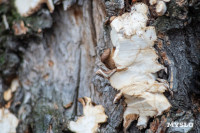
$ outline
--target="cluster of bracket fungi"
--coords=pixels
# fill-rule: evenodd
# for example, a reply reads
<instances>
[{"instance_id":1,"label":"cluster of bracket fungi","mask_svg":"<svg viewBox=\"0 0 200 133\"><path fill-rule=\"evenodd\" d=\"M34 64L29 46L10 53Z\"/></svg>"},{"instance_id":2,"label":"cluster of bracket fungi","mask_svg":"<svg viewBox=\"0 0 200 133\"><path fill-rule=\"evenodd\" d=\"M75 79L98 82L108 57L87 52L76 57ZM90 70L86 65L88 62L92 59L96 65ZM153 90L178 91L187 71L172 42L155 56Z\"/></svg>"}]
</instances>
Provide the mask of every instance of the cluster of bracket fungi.
<instances>
[{"instance_id":1,"label":"cluster of bracket fungi","mask_svg":"<svg viewBox=\"0 0 200 133\"><path fill-rule=\"evenodd\" d=\"M137 3L132 6L130 13L126 13L121 16L116 17L110 24L112 29L110 35L113 46L112 50L108 49L101 55L101 60L109 70L107 71L101 69L97 71L97 74L102 76L106 78L110 81L112 87L119 91L114 101L118 99L123 95L125 99L127 106L124 113L124 129L127 129L130 125L132 121L137 120L137 125L139 129L146 128L149 118L154 116L161 115L165 111L170 109L171 105L166 98L163 93L168 89L169 85L167 81L163 79L158 78L156 73L165 67L158 62L158 56L154 48L154 43L157 39L157 35L153 26L147 26L148 14L148 6L143 3Z\"/></svg>"}]
</instances>

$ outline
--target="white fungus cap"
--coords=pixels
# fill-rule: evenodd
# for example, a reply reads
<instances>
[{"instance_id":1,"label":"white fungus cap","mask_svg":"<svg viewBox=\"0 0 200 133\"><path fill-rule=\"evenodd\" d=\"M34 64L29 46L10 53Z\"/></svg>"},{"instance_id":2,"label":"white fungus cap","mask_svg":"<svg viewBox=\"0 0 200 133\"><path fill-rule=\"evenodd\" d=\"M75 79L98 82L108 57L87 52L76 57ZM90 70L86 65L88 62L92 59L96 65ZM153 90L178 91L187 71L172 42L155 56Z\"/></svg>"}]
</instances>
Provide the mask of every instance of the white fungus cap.
<instances>
[{"instance_id":1,"label":"white fungus cap","mask_svg":"<svg viewBox=\"0 0 200 133\"><path fill-rule=\"evenodd\" d=\"M29 16L35 12L40 8L41 4L46 3L51 13L53 12L54 8L53 1L51 0L15 0L15 6L17 10L20 15L25 17Z\"/></svg>"},{"instance_id":2,"label":"white fungus cap","mask_svg":"<svg viewBox=\"0 0 200 133\"><path fill-rule=\"evenodd\" d=\"M10 112L8 109L2 109L1 107L0 112L0 132L3 133L16 133L16 129L18 125L19 121L16 117L16 116L11 113Z\"/></svg>"},{"instance_id":3,"label":"white fungus cap","mask_svg":"<svg viewBox=\"0 0 200 133\"><path fill-rule=\"evenodd\" d=\"M167 10L167 8L165 2L161 1L159 1L156 6L156 13L159 15L157 16L161 16L164 15Z\"/></svg>"},{"instance_id":4,"label":"white fungus cap","mask_svg":"<svg viewBox=\"0 0 200 133\"><path fill-rule=\"evenodd\" d=\"M157 2L157 0L149 0L150 5L155 5Z\"/></svg>"},{"instance_id":5,"label":"white fungus cap","mask_svg":"<svg viewBox=\"0 0 200 133\"><path fill-rule=\"evenodd\" d=\"M83 97L85 98L81 98L80 101L82 103L83 107L83 116L79 117L77 121L76 122L72 121L70 121L69 125L69 129L77 133L96 133L99 127L99 124L107 121L107 115L105 113L104 109L102 105L98 105L94 106L92 103L91 99L87 97Z\"/></svg>"},{"instance_id":6,"label":"white fungus cap","mask_svg":"<svg viewBox=\"0 0 200 133\"><path fill-rule=\"evenodd\" d=\"M139 117L138 120L137 126L141 128L139 129L146 128L149 118L157 115L161 115L164 111L169 109L171 106L167 99L163 94L159 93L152 93L146 92L141 95L136 97L125 96L127 105L127 107L124 113L124 117L125 123L124 121L124 126L129 126L130 124L128 120L132 113L138 116Z\"/></svg>"}]
</instances>

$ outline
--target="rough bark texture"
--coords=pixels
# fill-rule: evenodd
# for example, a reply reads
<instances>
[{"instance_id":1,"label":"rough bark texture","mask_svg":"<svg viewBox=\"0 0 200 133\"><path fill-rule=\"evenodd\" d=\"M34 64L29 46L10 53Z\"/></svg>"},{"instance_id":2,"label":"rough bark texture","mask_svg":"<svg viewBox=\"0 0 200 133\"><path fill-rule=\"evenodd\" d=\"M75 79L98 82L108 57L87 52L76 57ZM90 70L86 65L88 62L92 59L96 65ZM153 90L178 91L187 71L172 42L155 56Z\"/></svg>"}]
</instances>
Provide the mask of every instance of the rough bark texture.
<instances>
[{"instance_id":1,"label":"rough bark texture","mask_svg":"<svg viewBox=\"0 0 200 133\"><path fill-rule=\"evenodd\" d=\"M101 125L100 132L105 133L116 133L123 132L122 124L123 120L124 103L122 98L117 104L113 104L113 100L117 92L112 88L107 80L96 75L95 74L99 67L105 67L100 61L100 56L104 49L111 47L110 35L110 27L105 23L108 17L115 15L119 15L126 11L129 11L129 6L131 1L126 0L124 5L122 0L109 0L111 1L91 0L75 0L65 1L61 4L55 0L54 2L59 4L53 14L50 14L48 10L42 9L31 17L25 19L14 15L12 11L6 9L0 11L1 15L6 14L9 20L10 30L3 30L2 26L4 22L0 22L0 56L0 107L4 107L6 103L3 98L3 92L8 89L11 81L14 77L18 77L22 86L14 94L10 110L20 119L20 123L17 129L19 133L24 132L47 133L51 124L53 133L70 132L67 128L67 121L77 119L82 113L82 106L77 99L86 96L91 97L94 103L103 105L108 116L108 122ZM199 66L200 62L200 24L199 22L200 2L193 0L178 1L172 0L168 5L168 11L167 16L160 17L156 17L151 7L151 19L149 24L157 26L158 36L159 38L155 46L160 55L160 60L168 69L168 73L159 72L159 76L166 78L169 82L173 82L171 90L174 92L173 96L166 92L166 95L173 106L169 112L164 114L168 122L177 121L190 121L195 123L193 128L189 131L192 133L200 133L200 104L199 100L200 92L200 70ZM25 35L15 36L12 30L12 22L22 20L27 24L30 23L29 31ZM150 124L154 119L151 119L147 128L141 131L137 129L134 121L128 131L129 133L138 133L147 131L152 132ZM184 133L184 130L177 128L167 128L166 132L172 133L177 132ZM63 106L73 101L72 106L66 110ZM8 4L3 4L4 7L13 8ZM39 29L43 29L41 33L37 33ZM161 115L156 118L161 119Z\"/></svg>"}]
</instances>

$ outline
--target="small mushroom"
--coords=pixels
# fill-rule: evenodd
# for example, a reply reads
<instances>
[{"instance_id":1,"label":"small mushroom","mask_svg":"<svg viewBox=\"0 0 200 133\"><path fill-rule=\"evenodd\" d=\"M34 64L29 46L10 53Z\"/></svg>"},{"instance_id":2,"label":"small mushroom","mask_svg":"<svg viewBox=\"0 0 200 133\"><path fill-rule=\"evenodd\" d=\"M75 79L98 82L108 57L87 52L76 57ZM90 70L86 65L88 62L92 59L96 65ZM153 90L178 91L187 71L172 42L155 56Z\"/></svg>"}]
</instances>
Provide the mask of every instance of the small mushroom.
<instances>
[{"instance_id":1,"label":"small mushroom","mask_svg":"<svg viewBox=\"0 0 200 133\"><path fill-rule=\"evenodd\" d=\"M19 81L16 77L16 79L13 79L11 83L10 88L4 92L4 99L5 101L9 101L12 97L12 93L16 91L20 84L19 85Z\"/></svg>"},{"instance_id":2,"label":"small mushroom","mask_svg":"<svg viewBox=\"0 0 200 133\"><path fill-rule=\"evenodd\" d=\"M166 2L169 2L171 0L149 0L150 5L156 5L156 12L158 16L160 16L164 15L167 9Z\"/></svg>"},{"instance_id":3,"label":"small mushroom","mask_svg":"<svg viewBox=\"0 0 200 133\"><path fill-rule=\"evenodd\" d=\"M159 1L156 6L156 12L158 16L160 16L164 15L167 9L165 2L161 1Z\"/></svg>"},{"instance_id":4,"label":"small mushroom","mask_svg":"<svg viewBox=\"0 0 200 133\"><path fill-rule=\"evenodd\" d=\"M9 89L5 91L3 97L4 95L4 100L7 101L9 101L12 97L12 91L13 90Z\"/></svg>"},{"instance_id":5,"label":"small mushroom","mask_svg":"<svg viewBox=\"0 0 200 133\"><path fill-rule=\"evenodd\" d=\"M19 86L20 85L19 82L18 78L12 80L10 88L11 88L12 92L15 92Z\"/></svg>"}]
</instances>

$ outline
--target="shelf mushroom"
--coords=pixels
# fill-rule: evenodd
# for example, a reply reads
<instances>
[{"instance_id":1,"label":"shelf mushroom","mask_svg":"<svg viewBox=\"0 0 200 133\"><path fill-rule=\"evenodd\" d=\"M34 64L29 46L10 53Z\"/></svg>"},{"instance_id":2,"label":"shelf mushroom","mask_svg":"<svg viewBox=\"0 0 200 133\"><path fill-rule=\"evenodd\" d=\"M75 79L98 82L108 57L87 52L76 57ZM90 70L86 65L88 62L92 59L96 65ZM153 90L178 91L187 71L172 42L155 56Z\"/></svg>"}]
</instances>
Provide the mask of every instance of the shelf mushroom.
<instances>
[{"instance_id":1,"label":"shelf mushroom","mask_svg":"<svg viewBox=\"0 0 200 133\"><path fill-rule=\"evenodd\" d=\"M127 105L126 109L124 113L124 126L125 130L128 128L132 121L138 120L137 125L139 129L146 128L149 118L154 116L161 115L165 111L169 110L171 106L167 99L164 95L163 92L168 89L169 85L167 81L163 79L159 79L156 73L165 67L158 62L158 56L154 48L154 43L157 39L157 35L153 26L147 26L148 15L148 7L143 3L137 3L133 5L130 13L126 13L121 16L116 17L111 23L111 27L112 29L110 34L113 45L112 54L108 55L107 54L108 62L103 62L109 66L108 64L115 64L115 68L105 72L101 70L97 70L97 74L101 75L109 79L112 87L120 91L119 95L114 100L118 99L122 94L125 98L125 101Z\"/></svg>"},{"instance_id":2,"label":"shelf mushroom","mask_svg":"<svg viewBox=\"0 0 200 133\"><path fill-rule=\"evenodd\" d=\"M105 113L104 109L102 105L93 105L91 99L87 97L86 97L79 99L79 100L83 106L83 116L79 117L77 121L76 122L72 121L69 122L69 129L74 132L79 133L96 133L99 127L99 124L103 123L107 121L107 115Z\"/></svg>"}]
</instances>

